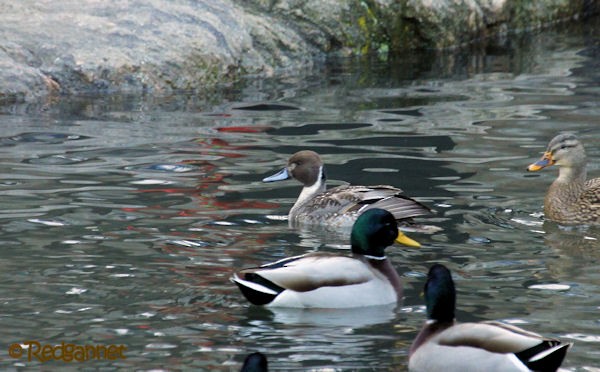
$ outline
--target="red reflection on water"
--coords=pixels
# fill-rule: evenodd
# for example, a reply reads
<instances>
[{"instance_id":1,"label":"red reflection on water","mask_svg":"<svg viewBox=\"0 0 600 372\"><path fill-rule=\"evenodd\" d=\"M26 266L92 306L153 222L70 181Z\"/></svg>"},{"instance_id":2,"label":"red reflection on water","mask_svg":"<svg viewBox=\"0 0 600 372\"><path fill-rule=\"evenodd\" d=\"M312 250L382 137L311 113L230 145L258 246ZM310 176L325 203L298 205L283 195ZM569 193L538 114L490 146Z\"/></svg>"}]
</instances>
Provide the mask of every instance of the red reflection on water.
<instances>
[{"instance_id":1,"label":"red reflection on water","mask_svg":"<svg viewBox=\"0 0 600 372\"><path fill-rule=\"evenodd\" d=\"M196 140L196 143L205 147L197 153L204 155L213 155L221 156L227 158L236 158L245 157L245 155L233 151L248 149L248 146L235 146L231 145L226 141L222 139L218 138L209 138L203 139ZM189 164L195 164L196 160L191 160L187 161L184 161L184 163ZM223 152L220 150L225 150L228 152Z\"/></svg>"},{"instance_id":2,"label":"red reflection on water","mask_svg":"<svg viewBox=\"0 0 600 372\"><path fill-rule=\"evenodd\" d=\"M183 209L175 212L175 216L186 217L191 217L201 214L205 216L207 211L229 211L245 209L271 210L279 207L278 203L253 200L239 200L236 195L221 187L231 184L226 180L232 174L221 171L218 160L205 160L189 159L181 162L187 165L194 165L202 175L198 180L199 182L195 188L161 187L140 189L135 191L141 193L157 193L186 195L197 201L199 209ZM198 154L206 156L216 156L227 159L247 157L241 150L245 150L249 146L235 146L220 138L203 138L195 141L202 147ZM217 128L217 130L236 132L259 132L269 129L269 127L253 127L239 126L237 127L229 127ZM159 205L136 208L130 207L122 209L129 212L159 210L163 208ZM207 216L217 220L221 219L222 215L216 214Z\"/></svg>"}]
</instances>

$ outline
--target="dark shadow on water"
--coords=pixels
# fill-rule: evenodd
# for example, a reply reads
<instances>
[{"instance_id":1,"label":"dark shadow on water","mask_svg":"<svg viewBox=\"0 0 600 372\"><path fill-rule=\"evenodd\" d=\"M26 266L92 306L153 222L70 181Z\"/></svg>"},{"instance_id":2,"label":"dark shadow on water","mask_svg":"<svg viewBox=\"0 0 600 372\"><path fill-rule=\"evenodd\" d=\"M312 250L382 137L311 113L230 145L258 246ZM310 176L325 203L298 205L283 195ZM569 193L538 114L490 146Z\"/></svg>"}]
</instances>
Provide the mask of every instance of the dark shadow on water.
<instances>
[{"instance_id":1,"label":"dark shadow on water","mask_svg":"<svg viewBox=\"0 0 600 372\"><path fill-rule=\"evenodd\" d=\"M352 146L361 147L379 146L384 147L392 147L400 149L407 148L434 147L437 152L447 151L452 150L455 146L455 144L449 136L437 136L433 135L427 136L419 136L409 135L407 136L393 135L381 137L374 134L373 135L365 138L349 139L320 139L312 141L315 143L326 143L338 146L344 146L348 147ZM377 151L379 154L381 151Z\"/></svg>"},{"instance_id":2,"label":"dark shadow on water","mask_svg":"<svg viewBox=\"0 0 600 372\"><path fill-rule=\"evenodd\" d=\"M236 106L232 109L238 110L255 111L274 111L297 110L301 109L293 105L274 103L261 103L259 104L255 104L243 106Z\"/></svg>"},{"instance_id":3,"label":"dark shadow on water","mask_svg":"<svg viewBox=\"0 0 600 372\"><path fill-rule=\"evenodd\" d=\"M315 135L321 133L322 131L335 130L348 130L369 127L372 125L368 123L318 123L312 124L296 125L292 127L273 128L266 131L269 135L277 136L310 135Z\"/></svg>"}]
</instances>

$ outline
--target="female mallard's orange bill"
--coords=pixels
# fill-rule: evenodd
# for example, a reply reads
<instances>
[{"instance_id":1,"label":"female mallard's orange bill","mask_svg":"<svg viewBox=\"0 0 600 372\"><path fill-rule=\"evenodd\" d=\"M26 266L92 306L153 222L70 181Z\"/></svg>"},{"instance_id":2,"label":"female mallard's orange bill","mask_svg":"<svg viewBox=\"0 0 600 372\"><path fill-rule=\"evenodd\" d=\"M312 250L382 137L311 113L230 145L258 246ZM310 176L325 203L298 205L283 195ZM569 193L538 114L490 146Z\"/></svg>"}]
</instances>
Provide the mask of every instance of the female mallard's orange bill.
<instances>
[{"instance_id":1,"label":"female mallard's orange bill","mask_svg":"<svg viewBox=\"0 0 600 372\"><path fill-rule=\"evenodd\" d=\"M397 243L402 244L406 246L412 247L416 247L417 248L421 246L418 242L410 238L401 232L399 230L397 238L395 240Z\"/></svg>"},{"instance_id":2,"label":"female mallard's orange bill","mask_svg":"<svg viewBox=\"0 0 600 372\"><path fill-rule=\"evenodd\" d=\"M549 152L545 152L542 158L536 162L528 166L527 170L530 171L537 171L546 167L554 164L554 160L552 158L552 154Z\"/></svg>"}]
</instances>

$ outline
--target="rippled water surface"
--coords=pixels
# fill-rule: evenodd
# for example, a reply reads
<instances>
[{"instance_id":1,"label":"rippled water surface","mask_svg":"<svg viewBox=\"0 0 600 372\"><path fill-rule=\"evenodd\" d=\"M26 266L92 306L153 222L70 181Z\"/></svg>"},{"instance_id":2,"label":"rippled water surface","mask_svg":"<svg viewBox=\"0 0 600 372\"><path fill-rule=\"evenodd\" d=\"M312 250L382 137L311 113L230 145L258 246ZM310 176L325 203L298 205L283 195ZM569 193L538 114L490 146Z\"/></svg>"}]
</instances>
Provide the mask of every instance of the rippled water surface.
<instances>
[{"instance_id":1,"label":"rippled water surface","mask_svg":"<svg viewBox=\"0 0 600 372\"><path fill-rule=\"evenodd\" d=\"M557 169L527 175L524 168L539 157L548 142L559 130L576 130L586 145L591 176L600 176L600 44L597 19L582 27L563 27L528 36L511 37L499 46L434 56L397 57L387 61L331 63L316 72L270 80L250 80L216 92L151 99L136 97L65 98L38 106L4 106L0 118L0 333L0 369L39 368L40 361L10 357L9 345L34 340L42 344L125 345L124 359L77 362L48 361L48 368L166 369L237 370L246 354L258 350L267 354L273 370L364 369L406 370L408 348L425 318L421 294L426 271L432 262L443 262L452 269L458 286L458 317L462 320L500 319L575 343L562 367L572 371L599 370L600 356L600 228L563 228L542 220L543 196ZM319 152L326 163L330 184L392 184L403 188L407 194L435 208L436 216L422 220L444 228L435 234L412 233L424 245L419 251L392 247L388 254L404 280L406 298L400 306L339 310L272 310L249 306L229 279L233 270L315 250L346 253L346 242L320 232L291 230L283 219L300 190L294 181L263 184L260 179L282 168L291 153L305 148Z\"/></svg>"}]
</instances>

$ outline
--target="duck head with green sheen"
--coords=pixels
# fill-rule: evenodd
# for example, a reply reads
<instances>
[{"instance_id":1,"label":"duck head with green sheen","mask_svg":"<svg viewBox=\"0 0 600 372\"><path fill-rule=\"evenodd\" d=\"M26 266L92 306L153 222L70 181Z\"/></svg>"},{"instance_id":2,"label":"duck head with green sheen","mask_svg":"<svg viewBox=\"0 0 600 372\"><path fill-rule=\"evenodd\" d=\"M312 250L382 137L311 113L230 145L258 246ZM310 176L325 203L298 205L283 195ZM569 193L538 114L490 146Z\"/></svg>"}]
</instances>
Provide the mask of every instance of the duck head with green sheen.
<instances>
[{"instance_id":1,"label":"duck head with green sheen","mask_svg":"<svg viewBox=\"0 0 600 372\"><path fill-rule=\"evenodd\" d=\"M434 264L429 270L424 290L428 319L444 322L452 322L455 317L456 289L449 270L444 266L440 264Z\"/></svg>"},{"instance_id":2,"label":"duck head with green sheen","mask_svg":"<svg viewBox=\"0 0 600 372\"><path fill-rule=\"evenodd\" d=\"M254 352L246 356L242 367L240 372L268 372L268 361L266 356L262 353L258 352Z\"/></svg>"},{"instance_id":3,"label":"duck head with green sheen","mask_svg":"<svg viewBox=\"0 0 600 372\"><path fill-rule=\"evenodd\" d=\"M442 264L434 264L429 270L424 290L427 310L427 320L411 346L409 353L409 371L416 371L474 372L483 371L490 372L531 371L554 371L559 368L571 344L562 342L558 339L548 338L511 325L493 321L461 323L455 321L456 291L450 271Z\"/></svg>"},{"instance_id":4,"label":"duck head with green sheen","mask_svg":"<svg viewBox=\"0 0 600 372\"><path fill-rule=\"evenodd\" d=\"M420 247L419 243L410 238L405 235L398 229L396 220L391 213L381 209L372 209L366 211L358 217L353 227L351 234L351 248L353 253L375 258L385 258L385 254L384 249L396 242L407 246L416 247Z\"/></svg>"}]
</instances>

